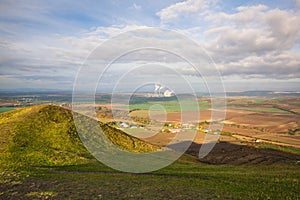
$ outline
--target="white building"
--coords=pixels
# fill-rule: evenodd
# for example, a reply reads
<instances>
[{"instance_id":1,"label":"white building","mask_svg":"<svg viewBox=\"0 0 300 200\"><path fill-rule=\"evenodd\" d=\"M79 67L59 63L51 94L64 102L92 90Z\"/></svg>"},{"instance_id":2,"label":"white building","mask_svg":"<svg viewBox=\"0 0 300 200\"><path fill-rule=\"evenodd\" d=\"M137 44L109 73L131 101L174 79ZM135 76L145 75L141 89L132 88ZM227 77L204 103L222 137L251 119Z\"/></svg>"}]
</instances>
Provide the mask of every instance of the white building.
<instances>
[{"instance_id":1,"label":"white building","mask_svg":"<svg viewBox=\"0 0 300 200\"><path fill-rule=\"evenodd\" d=\"M121 125L120 126L123 128L129 128L129 125L127 123L123 122L119 124Z\"/></svg>"}]
</instances>

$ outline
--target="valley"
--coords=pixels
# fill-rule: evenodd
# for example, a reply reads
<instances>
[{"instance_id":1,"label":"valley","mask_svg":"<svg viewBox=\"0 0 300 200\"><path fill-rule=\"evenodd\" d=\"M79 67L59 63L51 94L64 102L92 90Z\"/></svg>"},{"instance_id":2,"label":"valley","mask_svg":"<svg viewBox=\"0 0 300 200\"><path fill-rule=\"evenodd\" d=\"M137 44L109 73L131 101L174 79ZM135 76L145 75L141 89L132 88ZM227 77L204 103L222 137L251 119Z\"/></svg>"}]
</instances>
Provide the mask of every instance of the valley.
<instances>
[{"instance_id":1,"label":"valley","mask_svg":"<svg viewBox=\"0 0 300 200\"><path fill-rule=\"evenodd\" d=\"M208 97L199 97L199 108L200 122L190 121L186 124L181 124L180 119L183 112L194 113L191 106L182 111L175 99L154 99L136 98L134 103L127 106L121 103L113 105L109 105L109 98L104 97L95 105L96 119L90 118L92 124L97 121L106 136L113 144L126 151L140 153L156 151L164 147L173 148L169 143L179 134L196 133L191 145L186 152L179 159L169 166L153 172L136 174L120 172L105 165L95 159L83 144L76 130L71 109L71 103L64 95L64 100L57 99L51 102L47 99L38 101L29 105L17 106L0 114L0 199L154 199L245 199L299 199L300 172L299 107L299 97L229 97L227 104L226 118L217 143L211 152L203 158L199 159L198 154L205 137L216 132L209 129L211 116L210 101ZM150 108L155 104L161 104L165 109L164 113L159 107ZM90 102L82 105L82 107L91 107ZM81 117L90 116L88 112Z\"/></svg>"}]
</instances>

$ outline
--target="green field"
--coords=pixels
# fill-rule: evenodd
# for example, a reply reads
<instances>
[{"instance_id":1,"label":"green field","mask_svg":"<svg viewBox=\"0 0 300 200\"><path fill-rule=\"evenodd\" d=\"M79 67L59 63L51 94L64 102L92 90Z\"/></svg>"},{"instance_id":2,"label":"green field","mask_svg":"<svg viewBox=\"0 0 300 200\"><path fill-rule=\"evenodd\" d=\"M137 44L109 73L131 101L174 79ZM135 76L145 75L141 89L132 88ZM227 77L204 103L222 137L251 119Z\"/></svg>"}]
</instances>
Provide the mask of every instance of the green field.
<instances>
[{"instance_id":1,"label":"green field","mask_svg":"<svg viewBox=\"0 0 300 200\"><path fill-rule=\"evenodd\" d=\"M254 103L258 104L263 103L268 100L264 99L254 99Z\"/></svg>"},{"instance_id":2,"label":"green field","mask_svg":"<svg viewBox=\"0 0 300 200\"><path fill-rule=\"evenodd\" d=\"M276 108L260 107L234 107L234 109L241 110L253 111L258 112L265 112L280 113L288 113L290 112L286 111Z\"/></svg>"},{"instance_id":3,"label":"green field","mask_svg":"<svg viewBox=\"0 0 300 200\"><path fill-rule=\"evenodd\" d=\"M300 103L294 103L294 105L298 106L299 107L300 107Z\"/></svg>"},{"instance_id":4,"label":"green field","mask_svg":"<svg viewBox=\"0 0 300 200\"><path fill-rule=\"evenodd\" d=\"M151 102L136 104L131 104L129 105L129 109L135 109L148 110L154 105L160 105L168 112L187 111L193 111L197 109L197 106L195 109L195 105L197 105L197 103L189 101L186 101L182 102L182 109L179 102L177 101L154 101L156 102ZM205 110L210 108L210 104L209 104L205 101L201 102L198 102L198 109L201 110ZM124 108L124 106L119 106L119 108Z\"/></svg>"},{"instance_id":5,"label":"green field","mask_svg":"<svg viewBox=\"0 0 300 200\"><path fill-rule=\"evenodd\" d=\"M0 113L2 113L16 109L12 107L0 107Z\"/></svg>"},{"instance_id":6,"label":"green field","mask_svg":"<svg viewBox=\"0 0 300 200\"><path fill-rule=\"evenodd\" d=\"M300 154L300 149L292 147L280 146L268 144L265 144L257 146L260 148L273 149L282 151L287 152L288 152L296 154Z\"/></svg>"}]
</instances>

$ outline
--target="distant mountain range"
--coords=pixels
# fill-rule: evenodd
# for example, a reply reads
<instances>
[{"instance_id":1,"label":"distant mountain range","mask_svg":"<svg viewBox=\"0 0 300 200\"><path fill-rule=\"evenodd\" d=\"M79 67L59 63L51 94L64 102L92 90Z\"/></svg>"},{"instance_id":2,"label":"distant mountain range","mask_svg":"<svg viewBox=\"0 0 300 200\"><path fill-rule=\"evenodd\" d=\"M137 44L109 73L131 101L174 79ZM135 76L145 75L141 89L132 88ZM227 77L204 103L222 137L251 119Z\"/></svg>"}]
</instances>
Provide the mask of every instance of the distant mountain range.
<instances>
[{"instance_id":1,"label":"distant mountain range","mask_svg":"<svg viewBox=\"0 0 300 200\"><path fill-rule=\"evenodd\" d=\"M262 90L252 90L248 91L225 91L228 96L243 96L241 95L248 96L256 96L267 95L265 96L274 95L296 95L296 96L300 95L300 91L282 91ZM23 89L21 88L19 89L8 90L4 89L0 89L0 97L2 93L2 95L9 94L59 94L72 94L72 90L67 90L47 89L31 89L25 88ZM152 92L154 91L150 90L149 91L145 91L137 92L136 94L154 93ZM112 94L109 92L97 92L97 94ZM209 93L205 92L201 93L201 92L198 94L203 95L209 95ZM130 94L132 93L128 93L124 92L125 93L118 93L121 94Z\"/></svg>"},{"instance_id":2,"label":"distant mountain range","mask_svg":"<svg viewBox=\"0 0 300 200\"><path fill-rule=\"evenodd\" d=\"M226 92L227 96L300 96L300 92L298 91L269 91L265 90L267 91L252 91L234 92Z\"/></svg>"}]
</instances>

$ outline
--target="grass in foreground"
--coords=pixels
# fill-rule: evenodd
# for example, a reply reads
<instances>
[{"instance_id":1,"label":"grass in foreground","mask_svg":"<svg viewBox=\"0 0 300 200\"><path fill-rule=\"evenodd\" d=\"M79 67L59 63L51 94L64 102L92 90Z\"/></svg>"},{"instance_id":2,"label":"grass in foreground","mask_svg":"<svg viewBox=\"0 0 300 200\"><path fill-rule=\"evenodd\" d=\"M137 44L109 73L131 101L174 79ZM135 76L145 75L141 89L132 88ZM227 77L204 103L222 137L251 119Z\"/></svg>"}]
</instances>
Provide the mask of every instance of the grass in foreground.
<instances>
[{"instance_id":1,"label":"grass in foreground","mask_svg":"<svg viewBox=\"0 0 300 200\"><path fill-rule=\"evenodd\" d=\"M88 164L55 167L31 168L18 169L13 172L2 172L2 177L0 181L0 198L9 199L22 199L26 198L37 199L132 199L299 199L300 170L299 166L215 166L180 160L168 167L152 173L144 174L134 174L117 172L95 161Z\"/></svg>"}]
</instances>

